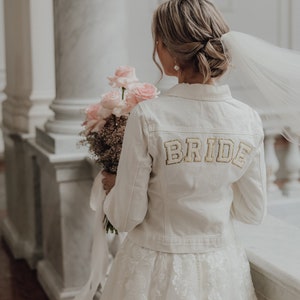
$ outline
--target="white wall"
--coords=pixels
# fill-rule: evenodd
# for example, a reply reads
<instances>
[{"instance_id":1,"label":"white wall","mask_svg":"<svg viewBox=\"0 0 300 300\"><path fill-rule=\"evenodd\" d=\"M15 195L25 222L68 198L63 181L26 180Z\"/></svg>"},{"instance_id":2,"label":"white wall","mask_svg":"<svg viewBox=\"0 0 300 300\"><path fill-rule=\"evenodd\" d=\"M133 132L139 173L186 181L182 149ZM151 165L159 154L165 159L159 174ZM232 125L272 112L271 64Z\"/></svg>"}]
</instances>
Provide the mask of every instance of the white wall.
<instances>
[{"instance_id":1,"label":"white wall","mask_svg":"<svg viewBox=\"0 0 300 300\"><path fill-rule=\"evenodd\" d=\"M136 68L137 75L140 80L155 83L159 77L159 73L156 67L152 61L153 42L151 30L152 16L153 12L157 5L157 1L151 1L131 0L127 7L128 11L128 39L130 42L128 43L129 59L129 64Z\"/></svg>"},{"instance_id":2,"label":"white wall","mask_svg":"<svg viewBox=\"0 0 300 300\"><path fill-rule=\"evenodd\" d=\"M297 0L253 0L249 1L245 0L213 0L223 13L226 19L230 25L232 30L236 30L255 35L277 45L284 47L300 49L300 2Z\"/></svg>"},{"instance_id":3,"label":"white wall","mask_svg":"<svg viewBox=\"0 0 300 300\"><path fill-rule=\"evenodd\" d=\"M291 45L293 49L295 49L300 50L300 1L298 0L291 0L291 11L290 9L291 15Z\"/></svg>"},{"instance_id":4,"label":"white wall","mask_svg":"<svg viewBox=\"0 0 300 300\"><path fill-rule=\"evenodd\" d=\"M300 49L300 0L295 0L212 0L223 13L232 30L248 33L264 39L270 42L280 46L291 48L291 47ZM151 32L152 14L158 3L163 2L160 0L145 1L135 0L131 0L127 6L128 12L128 20L129 62L127 62L136 68L137 74L140 80L154 82L159 78L159 73L156 67L152 61L153 42ZM174 80L169 81L169 83L174 83Z\"/></svg>"}]
</instances>

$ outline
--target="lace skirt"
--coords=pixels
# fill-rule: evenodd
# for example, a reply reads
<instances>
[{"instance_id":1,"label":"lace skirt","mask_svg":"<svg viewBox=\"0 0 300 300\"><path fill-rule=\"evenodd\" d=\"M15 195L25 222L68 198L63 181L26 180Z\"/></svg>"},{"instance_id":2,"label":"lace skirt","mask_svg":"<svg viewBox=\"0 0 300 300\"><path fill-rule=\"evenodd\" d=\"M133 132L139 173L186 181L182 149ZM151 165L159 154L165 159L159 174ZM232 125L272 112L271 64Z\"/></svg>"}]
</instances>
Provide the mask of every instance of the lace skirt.
<instances>
[{"instance_id":1,"label":"lace skirt","mask_svg":"<svg viewBox=\"0 0 300 300\"><path fill-rule=\"evenodd\" d=\"M116 256L112 266L100 300L257 300L255 294L250 274L249 264L244 249L236 244L213 252L197 254L176 254L159 252L144 248L137 245L126 239Z\"/></svg>"}]
</instances>

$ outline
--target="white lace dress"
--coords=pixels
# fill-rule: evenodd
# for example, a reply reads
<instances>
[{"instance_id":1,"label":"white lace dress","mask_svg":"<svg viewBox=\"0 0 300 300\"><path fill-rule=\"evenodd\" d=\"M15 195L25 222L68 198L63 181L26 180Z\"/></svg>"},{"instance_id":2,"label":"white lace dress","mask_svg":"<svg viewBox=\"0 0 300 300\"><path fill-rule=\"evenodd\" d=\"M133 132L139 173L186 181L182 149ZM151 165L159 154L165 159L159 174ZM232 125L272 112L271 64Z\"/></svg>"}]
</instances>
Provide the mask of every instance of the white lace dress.
<instances>
[{"instance_id":1,"label":"white lace dress","mask_svg":"<svg viewBox=\"0 0 300 300\"><path fill-rule=\"evenodd\" d=\"M109 276L106 282L101 300L256 300L256 298L251 278L249 264L245 252L241 246L233 245L227 247L213 252L197 254L176 254L160 252L155 251L141 247L126 239L119 251L112 266Z\"/></svg>"}]
</instances>

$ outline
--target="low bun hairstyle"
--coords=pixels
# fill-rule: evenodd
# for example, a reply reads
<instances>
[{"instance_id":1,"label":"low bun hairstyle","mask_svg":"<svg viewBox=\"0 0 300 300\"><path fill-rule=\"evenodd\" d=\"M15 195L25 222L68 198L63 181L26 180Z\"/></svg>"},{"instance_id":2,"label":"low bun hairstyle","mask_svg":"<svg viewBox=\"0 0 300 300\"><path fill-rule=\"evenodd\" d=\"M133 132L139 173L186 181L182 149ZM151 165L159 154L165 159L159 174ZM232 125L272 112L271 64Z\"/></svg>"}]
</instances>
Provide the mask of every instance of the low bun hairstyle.
<instances>
[{"instance_id":1,"label":"low bun hairstyle","mask_svg":"<svg viewBox=\"0 0 300 300\"><path fill-rule=\"evenodd\" d=\"M194 72L198 72L202 75L204 79L203 83L207 83L211 78L217 78L223 75L227 70L229 63L228 55L222 44L221 39L222 35L229 31L229 27L215 6L209 0L170 0L161 4L156 10L153 15L152 30L154 40L161 39L164 45L176 60L176 64L179 65L181 70L192 67ZM156 60L156 47L154 47L153 56L154 61L161 71L163 71Z\"/></svg>"}]
</instances>

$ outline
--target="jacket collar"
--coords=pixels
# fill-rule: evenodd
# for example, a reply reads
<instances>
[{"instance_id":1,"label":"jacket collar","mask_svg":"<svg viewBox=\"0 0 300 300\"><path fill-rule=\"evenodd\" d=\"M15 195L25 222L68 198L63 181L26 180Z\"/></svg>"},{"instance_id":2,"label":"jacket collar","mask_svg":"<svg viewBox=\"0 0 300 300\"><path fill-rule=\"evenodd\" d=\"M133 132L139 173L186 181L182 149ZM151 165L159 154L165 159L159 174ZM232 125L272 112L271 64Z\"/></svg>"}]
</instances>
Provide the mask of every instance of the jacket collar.
<instances>
[{"instance_id":1,"label":"jacket collar","mask_svg":"<svg viewBox=\"0 0 300 300\"><path fill-rule=\"evenodd\" d=\"M224 101L228 100L232 98L230 90L228 85L220 85L222 86L203 84L191 84L181 83L174 86L165 92L164 95L172 96L177 97L195 100L210 101Z\"/></svg>"}]
</instances>

